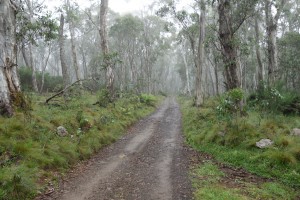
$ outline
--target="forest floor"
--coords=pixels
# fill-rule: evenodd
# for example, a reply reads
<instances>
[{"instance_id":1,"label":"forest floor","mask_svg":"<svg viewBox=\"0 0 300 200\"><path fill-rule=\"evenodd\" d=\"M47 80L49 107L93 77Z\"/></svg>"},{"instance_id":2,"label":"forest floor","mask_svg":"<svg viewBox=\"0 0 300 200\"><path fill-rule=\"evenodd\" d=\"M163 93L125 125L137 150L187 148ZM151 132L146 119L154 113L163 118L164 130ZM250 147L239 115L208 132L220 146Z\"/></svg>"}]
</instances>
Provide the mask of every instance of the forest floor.
<instances>
[{"instance_id":1,"label":"forest floor","mask_svg":"<svg viewBox=\"0 0 300 200\"><path fill-rule=\"evenodd\" d=\"M267 190L260 191L261 186L266 183L271 183L272 180L259 177L249 173L242 169L237 169L216 161L210 155L198 152L192 149L185 144L182 132L181 112L178 104L174 98L167 98L157 110L151 115L141 120L129 129L127 134L113 144L104 148L96 155L89 160L76 166L69 174L59 181L59 188L54 191L51 191L36 198L38 200L58 199L61 200L81 200L85 199L98 200L114 199L115 200L135 200L139 199L148 200L163 200L220 199L264 199L264 193ZM272 185L270 189L272 193Z\"/></svg>"}]
</instances>

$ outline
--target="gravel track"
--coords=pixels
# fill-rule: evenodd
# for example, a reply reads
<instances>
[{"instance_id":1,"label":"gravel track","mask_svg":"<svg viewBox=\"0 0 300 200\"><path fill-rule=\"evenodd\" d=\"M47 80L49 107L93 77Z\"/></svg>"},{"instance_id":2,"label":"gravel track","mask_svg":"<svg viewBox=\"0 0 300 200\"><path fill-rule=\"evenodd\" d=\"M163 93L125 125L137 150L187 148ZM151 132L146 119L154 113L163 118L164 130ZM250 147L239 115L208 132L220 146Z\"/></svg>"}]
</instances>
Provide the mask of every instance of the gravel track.
<instances>
[{"instance_id":1,"label":"gravel track","mask_svg":"<svg viewBox=\"0 0 300 200\"><path fill-rule=\"evenodd\" d=\"M192 199L192 188L188 177L189 155L189 150L185 147L181 133L181 115L178 103L174 98L167 98L157 110L156 112L140 121L130 128L127 134L117 142L103 149L95 156L91 159L81 172L69 177L61 184L61 188L50 195L44 196L40 199L79 200L161 200L177 200Z\"/></svg>"}]
</instances>

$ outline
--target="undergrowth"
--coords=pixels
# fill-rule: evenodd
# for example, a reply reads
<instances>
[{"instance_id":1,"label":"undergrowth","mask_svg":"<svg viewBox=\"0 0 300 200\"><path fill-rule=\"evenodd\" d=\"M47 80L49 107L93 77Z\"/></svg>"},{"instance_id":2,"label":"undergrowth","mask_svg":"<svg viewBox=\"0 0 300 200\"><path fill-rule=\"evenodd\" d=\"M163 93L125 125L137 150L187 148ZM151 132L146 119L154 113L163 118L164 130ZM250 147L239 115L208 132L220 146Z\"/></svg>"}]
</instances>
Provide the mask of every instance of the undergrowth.
<instances>
[{"instance_id":1,"label":"undergrowth","mask_svg":"<svg viewBox=\"0 0 300 200\"><path fill-rule=\"evenodd\" d=\"M77 162L88 158L100 149L100 148L113 142L120 137L127 127L138 119L148 114L154 110L154 105L158 103L158 98L151 96L151 100L146 101L138 96L132 95L126 95L112 103L105 102L105 107L97 105L93 105L99 98L99 96L85 94L79 97L69 99L66 104L63 99L58 99L53 103L49 105L44 105L45 97L32 95L31 99L32 103L29 120L28 114L21 110L16 112L15 116L11 118L0 118L0 199L6 200L11 199L32 199L37 193L46 189L47 184L55 185L55 181ZM64 137L57 136L56 130L57 126L64 126L67 130L69 134Z\"/></svg>"},{"instance_id":2,"label":"undergrowth","mask_svg":"<svg viewBox=\"0 0 300 200\"><path fill-rule=\"evenodd\" d=\"M235 166L244 168L251 172L261 176L277 180L289 187L294 187L297 191L300 187L300 137L290 135L292 128L300 128L300 118L297 116L288 116L278 113L273 113L263 112L254 108L250 108L245 105L242 112L238 114L236 112L230 113L220 114L220 99L216 98L208 100L201 108L192 107L193 103L190 99L181 98L183 118L183 127L187 142L200 151L206 152L214 156L217 160ZM264 149L260 149L256 147L256 142L264 138L271 139L275 143L271 146ZM243 111L247 108L247 112Z\"/></svg>"}]
</instances>

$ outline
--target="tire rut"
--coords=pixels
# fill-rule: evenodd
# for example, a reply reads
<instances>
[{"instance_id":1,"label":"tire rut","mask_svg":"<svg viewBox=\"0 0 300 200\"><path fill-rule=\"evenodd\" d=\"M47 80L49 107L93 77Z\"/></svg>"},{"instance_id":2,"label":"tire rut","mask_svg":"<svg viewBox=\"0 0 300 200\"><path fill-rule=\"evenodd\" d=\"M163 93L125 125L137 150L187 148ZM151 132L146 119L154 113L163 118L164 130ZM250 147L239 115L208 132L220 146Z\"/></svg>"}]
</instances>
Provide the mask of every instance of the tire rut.
<instances>
[{"instance_id":1,"label":"tire rut","mask_svg":"<svg viewBox=\"0 0 300 200\"><path fill-rule=\"evenodd\" d=\"M167 98L156 112L143 120L139 121L124 137L114 144L104 149L97 155L93 158L91 163L86 170L68 181L60 192L52 195L49 199L72 200L82 200L86 199L93 200L151 200L192 199L191 185L188 176L188 169L189 159L183 145L183 139L181 135L181 114L177 103L174 98Z\"/></svg>"}]
</instances>

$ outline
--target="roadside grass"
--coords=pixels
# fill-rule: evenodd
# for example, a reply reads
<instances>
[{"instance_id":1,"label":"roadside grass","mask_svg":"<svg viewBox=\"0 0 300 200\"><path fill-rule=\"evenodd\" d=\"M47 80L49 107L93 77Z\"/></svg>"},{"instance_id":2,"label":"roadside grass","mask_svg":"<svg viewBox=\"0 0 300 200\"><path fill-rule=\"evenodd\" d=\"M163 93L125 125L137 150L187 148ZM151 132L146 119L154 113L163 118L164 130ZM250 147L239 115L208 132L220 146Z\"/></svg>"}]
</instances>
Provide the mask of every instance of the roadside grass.
<instances>
[{"instance_id":1,"label":"roadside grass","mask_svg":"<svg viewBox=\"0 0 300 200\"><path fill-rule=\"evenodd\" d=\"M0 199L6 200L11 199L31 199L38 193L48 189L47 187L54 187L59 176L61 176L76 163L83 159L87 159L102 147L111 143L118 139L124 132L126 128L140 118L149 114L155 110L155 105L157 105L161 99L150 95L144 95L144 97L132 95L127 95L113 103L109 103L105 108L98 105L93 105L98 99L97 95L83 94L84 95L69 99L66 104L63 99L57 99L58 101L53 104L46 105L42 103L47 99L43 96L31 95L32 103L32 111L25 113L22 111L17 111L15 116L11 118L6 118L0 117ZM56 134L56 128L63 125L70 134L65 137L61 137ZM144 101L145 96L151 100Z\"/></svg>"},{"instance_id":2,"label":"roadside grass","mask_svg":"<svg viewBox=\"0 0 300 200\"><path fill-rule=\"evenodd\" d=\"M235 187L230 186L226 184L226 174L218 168L218 166L210 161L206 161L206 162L196 167L192 170L191 175L195 191L194 195L196 200L213 200L217 199L228 200L235 200L258 199L280 199L284 200L295 199L296 195L295 191L287 187L282 184L273 182L257 183L249 183L238 180L233 180L235 183Z\"/></svg>"},{"instance_id":3,"label":"roadside grass","mask_svg":"<svg viewBox=\"0 0 300 200\"><path fill-rule=\"evenodd\" d=\"M300 128L300 118L296 116L287 116L264 113L260 113L254 110L249 110L245 116L234 117L228 118L219 116L216 110L218 103L216 99L210 99L200 108L196 108L192 106L192 100L181 98L180 101L182 106L183 120L183 127L187 143L199 151L205 152L212 155L219 161L232 166L241 167L253 173L263 177L274 179L274 184L278 182L291 190L296 191L300 189L300 159L299 155L300 147L300 138L289 135L292 128ZM270 139L275 142L271 147L264 149L258 149L255 145L256 142L264 138ZM265 192L267 188L262 187ZM263 195L263 191L258 194ZM300 195L297 191L298 196Z\"/></svg>"}]
</instances>

